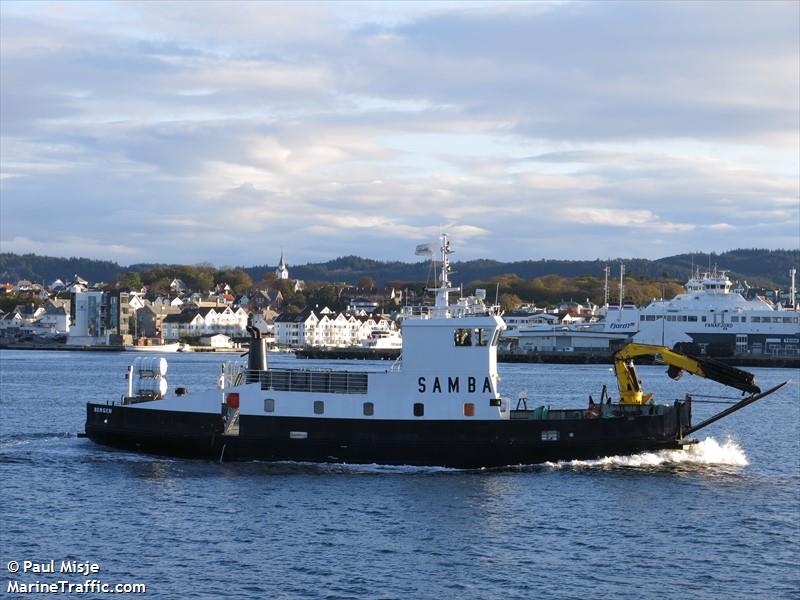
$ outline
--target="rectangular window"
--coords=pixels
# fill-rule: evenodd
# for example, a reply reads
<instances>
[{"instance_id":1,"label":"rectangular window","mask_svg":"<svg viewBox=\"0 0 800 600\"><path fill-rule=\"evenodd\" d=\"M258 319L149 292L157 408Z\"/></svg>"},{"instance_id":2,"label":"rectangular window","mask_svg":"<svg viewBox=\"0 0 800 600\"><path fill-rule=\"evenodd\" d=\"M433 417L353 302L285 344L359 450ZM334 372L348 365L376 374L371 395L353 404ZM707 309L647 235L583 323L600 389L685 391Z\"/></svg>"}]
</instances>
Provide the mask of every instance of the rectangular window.
<instances>
[{"instance_id":1,"label":"rectangular window","mask_svg":"<svg viewBox=\"0 0 800 600\"><path fill-rule=\"evenodd\" d=\"M471 336L471 330L466 328L457 328L454 332L454 342L456 347L464 347L472 345Z\"/></svg>"},{"instance_id":2,"label":"rectangular window","mask_svg":"<svg viewBox=\"0 0 800 600\"><path fill-rule=\"evenodd\" d=\"M702 322L706 322L707 321L707 317L706 316L702 316L701 319Z\"/></svg>"},{"instance_id":3,"label":"rectangular window","mask_svg":"<svg viewBox=\"0 0 800 600\"><path fill-rule=\"evenodd\" d=\"M474 331L474 337L477 346L486 346L489 340L488 331L487 329L479 328L475 328Z\"/></svg>"},{"instance_id":4,"label":"rectangular window","mask_svg":"<svg viewBox=\"0 0 800 600\"><path fill-rule=\"evenodd\" d=\"M469 417L473 417L475 413L475 407L474 403L465 403L464 406L464 416Z\"/></svg>"},{"instance_id":5,"label":"rectangular window","mask_svg":"<svg viewBox=\"0 0 800 600\"><path fill-rule=\"evenodd\" d=\"M275 408L275 400L271 398L267 398L265 399L264 400L264 412L274 412Z\"/></svg>"},{"instance_id":6,"label":"rectangular window","mask_svg":"<svg viewBox=\"0 0 800 600\"><path fill-rule=\"evenodd\" d=\"M731 322L736 323L740 322L739 321L739 317L737 316L732 316L731 318Z\"/></svg>"},{"instance_id":7,"label":"rectangular window","mask_svg":"<svg viewBox=\"0 0 800 600\"><path fill-rule=\"evenodd\" d=\"M420 417L424 416L424 404L422 403L414 403L413 408L413 415L416 417Z\"/></svg>"},{"instance_id":8,"label":"rectangular window","mask_svg":"<svg viewBox=\"0 0 800 600\"><path fill-rule=\"evenodd\" d=\"M742 316L741 318L741 322L744 323L747 321L747 317L746 316Z\"/></svg>"},{"instance_id":9,"label":"rectangular window","mask_svg":"<svg viewBox=\"0 0 800 600\"><path fill-rule=\"evenodd\" d=\"M373 416L374 414L374 403L370 402L364 402L363 405L363 415L368 416Z\"/></svg>"},{"instance_id":10,"label":"rectangular window","mask_svg":"<svg viewBox=\"0 0 800 600\"><path fill-rule=\"evenodd\" d=\"M696 322L697 320L697 316L689 316L688 319L688 321L692 322Z\"/></svg>"},{"instance_id":11,"label":"rectangular window","mask_svg":"<svg viewBox=\"0 0 800 600\"><path fill-rule=\"evenodd\" d=\"M751 322L755 323L759 323L761 322L761 318L756 316L754 316L751 318Z\"/></svg>"},{"instance_id":12,"label":"rectangular window","mask_svg":"<svg viewBox=\"0 0 800 600\"><path fill-rule=\"evenodd\" d=\"M313 408L314 414L324 414L324 402L322 401L314 401Z\"/></svg>"}]
</instances>

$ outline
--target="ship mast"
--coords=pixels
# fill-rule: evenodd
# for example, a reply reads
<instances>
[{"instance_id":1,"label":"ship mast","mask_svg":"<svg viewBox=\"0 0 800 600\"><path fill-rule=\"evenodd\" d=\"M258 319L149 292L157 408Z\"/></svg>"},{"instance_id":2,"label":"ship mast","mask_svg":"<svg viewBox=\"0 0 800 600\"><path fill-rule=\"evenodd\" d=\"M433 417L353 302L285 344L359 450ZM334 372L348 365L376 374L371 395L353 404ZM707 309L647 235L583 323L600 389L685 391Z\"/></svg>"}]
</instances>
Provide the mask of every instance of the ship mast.
<instances>
[{"instance_id":1,"label":"ship mast","mask_svg":"<svg viewBox=\"0 0 800 600\"><path fill-rule=\"evenodd\" d=\"M619 295L619 307L618 320L621 320L622 316L623 305L624 291L624 275L625 271L624 262L620 260L620 272Z\"/></svg>"},{"instance_id":2,"label":"ship mast","mask_svg":"<svg viewBox=\"0 0 800 600\"><path fill-rule=\"evenodd\" d=\"M447 234L441 233L441 265L440 286L435 288L429 288L427 291L436 292L436 299L433 314L434 318L447 318L449 315L449 293L458 291L458 288L454 288L450 287L449 275L451 270L449 255L455 251L451 249Z\"/></svg>"},{"instance_id":3,"label":"ship mast","mask_svg":"<svg viewBox=\"0 0 800 600\"><path fill-rule=\"evenodd\" d=\"M795 276L796 277L796 268L791 268L789 272L790 276L791 283L790 290L790 300L792 309L797 310L796 301L796 294L797 292Z\"/></svg>"},{"instance_id":4,"label":"ship mast","mask_svg":"<svg viewBox=\"0 0 800 600\"><path fill-rule=\"evenodd\" d=\"M609 273L610 269L608 265L605 265L603 269L604 275L604 305L607 309L609 305Z\"/></svg>"}]
</instances>

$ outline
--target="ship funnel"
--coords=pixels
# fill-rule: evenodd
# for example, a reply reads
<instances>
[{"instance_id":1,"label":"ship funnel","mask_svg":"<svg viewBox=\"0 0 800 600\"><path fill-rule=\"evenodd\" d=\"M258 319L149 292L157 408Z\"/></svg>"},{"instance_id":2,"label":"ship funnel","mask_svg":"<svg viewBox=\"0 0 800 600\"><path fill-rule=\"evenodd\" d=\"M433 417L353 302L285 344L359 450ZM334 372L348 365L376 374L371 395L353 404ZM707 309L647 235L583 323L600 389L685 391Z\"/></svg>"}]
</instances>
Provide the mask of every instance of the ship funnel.
<instances>
[{"instance_id":1,"label":"ship funnel","mask_svg":"<svg viewBox=\"0 0 800 600\"><path fill-rule=\"evenodd\" d=\"M248 356L248 367L246 379L246 383L252 383L259 380L259 372L267 370L267 360L266 341L262 336L260 329L252 325L252 323L248 323L247 330L250 335L250 340Z\"/></svg>"}]
</instances>

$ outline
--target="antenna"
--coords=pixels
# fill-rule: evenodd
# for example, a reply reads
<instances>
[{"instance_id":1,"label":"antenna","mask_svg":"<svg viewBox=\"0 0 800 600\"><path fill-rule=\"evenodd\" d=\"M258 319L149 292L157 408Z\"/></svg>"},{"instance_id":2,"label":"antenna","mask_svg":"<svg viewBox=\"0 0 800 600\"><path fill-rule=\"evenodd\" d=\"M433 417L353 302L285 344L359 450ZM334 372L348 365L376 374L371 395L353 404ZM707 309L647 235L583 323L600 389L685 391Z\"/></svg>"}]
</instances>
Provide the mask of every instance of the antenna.
<instances>
[{"instance_id":1,"label":"antenna","mask_svg":"<svg viewBox=\"0 0 800 600\"><path fill-rule=\"evenodd\" d=\"M609 302L609 278L608 280L610 270L609 266L605 265L603 269L604 277L604 306L608 308Z\"/></svg>"},{"instance_id":2,"label":"antenna","mask_svg":"<svg viewBox=\"0 0 800 600\"><path fill-rule=\"evenodd\" d=\"M796 277L796 268L791 268L789 272L790 276L791 283L790 292L790 300L792 308L796 310L797 306L796 305L796 294L797 292L795 276Z\"/></svg>"},{"instance_id":3,"label":"antenna","mask_svg":"<svg viewBox=\"0 0 800 600\"><path fill-rule=\"evenodd\" d=\"M619 296L619 307L618 320L621 320L622 316L623 305L624 291L624 275L625 271L624 262L620 259L620 273Z\"/></svg>"}]
</instances>

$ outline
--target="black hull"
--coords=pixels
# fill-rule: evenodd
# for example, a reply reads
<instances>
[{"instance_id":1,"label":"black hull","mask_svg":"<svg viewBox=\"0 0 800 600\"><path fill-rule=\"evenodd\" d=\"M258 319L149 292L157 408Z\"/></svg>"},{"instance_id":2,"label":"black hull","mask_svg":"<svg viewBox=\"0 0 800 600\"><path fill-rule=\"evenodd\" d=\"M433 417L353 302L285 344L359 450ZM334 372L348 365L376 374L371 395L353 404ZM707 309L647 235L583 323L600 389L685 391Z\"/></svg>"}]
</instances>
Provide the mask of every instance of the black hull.
<instances>
[{"instance_id":1,"label":"black hull","mask_svg":"<svg viewBox=\"0 0 800 600\"><path fill-rule=\"evenodd\" d=\"M548 420L514 419L506 421L414 421L241 416L238 435L225 435L221 416L212 414L177 412L88 403L87 408L86 435L95 442L126 450L158 455L229 461L296 461L475 468L538 463L563 460L588 459L683 447L681 432L689 426L689 408L681 403L661 414L609 419L568 419Z\"/></svg>"}]
</instances>

